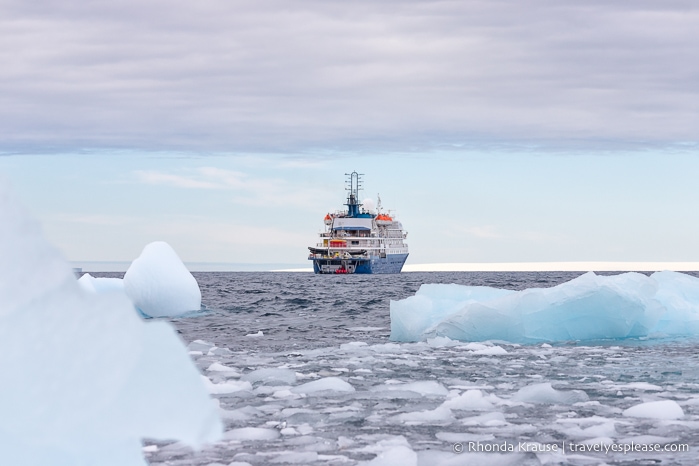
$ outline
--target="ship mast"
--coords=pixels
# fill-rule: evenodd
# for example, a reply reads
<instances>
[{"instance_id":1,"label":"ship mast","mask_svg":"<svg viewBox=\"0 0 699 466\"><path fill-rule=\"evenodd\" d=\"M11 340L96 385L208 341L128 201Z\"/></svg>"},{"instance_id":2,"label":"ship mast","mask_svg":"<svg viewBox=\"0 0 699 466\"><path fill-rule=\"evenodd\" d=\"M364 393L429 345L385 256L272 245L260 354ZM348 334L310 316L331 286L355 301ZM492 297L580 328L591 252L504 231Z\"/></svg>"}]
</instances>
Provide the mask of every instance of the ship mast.
<instances>
[{"instance_id":1,"label":"ship mast","mask_svg":"<svg viewBox=\"0 0 699 466\"><path fill-rule=\"evenodd\" d=\"M349 174L345 174L348 178L345 189L349 192L346 205L348 206L348 217L355 217L359 215L359 192L362 187L361 176L364 176L354 171Z\"/></svg>"}]
</instances>

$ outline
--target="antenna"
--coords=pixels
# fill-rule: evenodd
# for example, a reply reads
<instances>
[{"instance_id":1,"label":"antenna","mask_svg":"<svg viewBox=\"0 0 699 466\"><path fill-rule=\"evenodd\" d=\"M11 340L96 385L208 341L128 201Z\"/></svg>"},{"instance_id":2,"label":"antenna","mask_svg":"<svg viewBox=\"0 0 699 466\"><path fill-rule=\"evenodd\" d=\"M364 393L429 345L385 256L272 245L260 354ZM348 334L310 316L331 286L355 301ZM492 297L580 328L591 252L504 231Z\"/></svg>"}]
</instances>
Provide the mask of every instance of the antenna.
<instances>
[{"instance_id":1,"label":"antenna","mask_svg":"<svg viewBox=\"0 0 699 466\"><path fill-rule=\"evenodd\" d=\"M345 183L345 189L349 192L347 200L348 214L351 218L359 214L359 192L362 188L361 174L355 171L351 173L344 173L348 178Z\"/></svg>"}]
</instances>

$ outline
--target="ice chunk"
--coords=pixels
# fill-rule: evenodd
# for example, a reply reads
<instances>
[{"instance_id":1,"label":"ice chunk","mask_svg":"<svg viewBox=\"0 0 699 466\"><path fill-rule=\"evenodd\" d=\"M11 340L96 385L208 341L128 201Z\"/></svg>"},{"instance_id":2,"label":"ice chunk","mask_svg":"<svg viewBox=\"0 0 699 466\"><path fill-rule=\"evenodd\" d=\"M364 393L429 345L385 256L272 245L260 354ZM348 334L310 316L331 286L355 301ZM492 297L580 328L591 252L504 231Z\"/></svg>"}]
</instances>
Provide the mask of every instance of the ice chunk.
<instances>
[{"instance_id":1,"label":"ice chunk","mask_svg":"<svg viewBox=\"0 0 699 466\"><path fill-rule=\"evenodd\" d=\"M167 322L145 322L138 317L126 296L118 294L95 294L84 291L74 278L70 265L43 239L37 224L29 220L0 181L0 369L3 379L0 392L0 464L44 465L57 464L144 465L141 438L178 439L192 445L219 439L222 428L221 421L185 348Z\"/></svg>"},{"instance_id":2,"label":"ice chunk","mask_svg":"<svg viewBox=\"0 0 699 466\"><path fill-rule=\"evenodd\" d=\"M358 465L369 466L417 466L418 462L417 454L411 448L407 440L402 436L394 436L396 437L385 438L379 441L375 444L364 447L361 451L377 453L377 457L370 461L357 463Z\"/></svg>"},{"instance_id":3,"label":"ice chunk","mask_svg":"<svg viewBox=\"0 0 699 466\"><path fill-rule=\"evenodd\" d=\"M174 316L201 309L201 293L197 282L181 261L179 257L169 244L161 241L148 244L138 258L134 260L124 276L124 289L127 295L138 309L146 315L152 317Z\"/></svg>"},{"instance_id":4,"label":"ice chunk","mask_svg":"<svg viewBox=\"0 0 699 466\"><path fill-rule=\"evenodd\" d=\"M482 349L477 350L472 353L475 355L491 355L489 356L508 354L508 352L503 348L499 346L492 346L494 347L490 347Z\"/></svg>"},{"instance_id":5,"label":"ice chunk","mask_svg":"<svg viewBox=\"0 0 699 466\"><path fill-rule=\"evenodd\" d=\"M559 429L569 437L583 439L592 439L611 438L617 435L615 423L613 420L600 417L591 417L589 418L559 419L558 422L565 424L577 423L583 425L590 425L584 428L579 426L567 427Z\"/></svg>"},{"instance_id":6,"label":"ice chunk","mask_svg":"<svg viewBox=\"0 0 699 466\"><path fill-rule=\"evenodd\" d=\"M248 441L261 440L273 440L279 438L280 434L277 430L273 429L250 427L246 427L240 428L233 429L224 433L224 438L228 440Z\"/></svg>"},{"instance_id":7,"label":"ice chunk","mask_svg":"<svg viewBox=\"0 0 699 466\"><path fill-rule=\"evenodd\" d=\"M210 364L206 370L210 372L221 372L226 373L227 376L240 376L236 369L229 367L217 362L213 362L215 363Z\"/></svg>"},{"instance_id":8,"label":"ice chunk","mask_svg":"<svg viewBox=\"0 0 699 466\"><path fill-rule=\"evenodd\" d=\"M301 393L305 394L329 391L344 392L354 392L355 390L352 385L337 377L328 377L317 380L298 386L292 388L291 393Z\"/></svg>"},{"instance_id":9,"label":"ice chunk","mask_svg":"<svg viewBox=\"0 0 699 466\"><path fill-rule=\"evenodd\" d=\"M496 438L491 434L478 434L458 432L437 432L435 435L436 438L445 442L455 443L476 442L482 442L491 441Z\"/></svg>"},{"instance_id":10,"label":"ice chunk","mask_svg":"<svg viewBox=\"0 0 699 466\"><path fill-rule=\"evenodd\" d=\"M579 402L584 402L589 401L588 395L584 392L580 390L562 391L552 388L551 383L541 383L524 387L512 396L512 400L532 403L555 404L573 404Z\"/></svg>"},{"instance_id":11,"label":"ice chunk","mask_svg":"<svg viewBox=\"0 0 699 466\"><path fill-rule=\"evenodd\" d=\"M503 426L508 424L505 418L503 413L499 412L490 412L482 415L465 418L461 420L461 424L468 426L484 426L488 427Z\"/></svg>"},{"instance_id":12,"label":"ice chunk","mask_svg":"<svg viewBox=\"0 0 699 466\"><path fill-rule=\"evenodd\" d=\"M486 411L492 410L494 406L491 402L484 398L482 392L479 390L467 390L466 392L454 398L449 399L442 404L442 406L452 409L461 410Z\"/></svg>"},{"instance_id":13,"label":"ice chunk","mask_svg":"<svg viewBox=\"0 0 699 466\"><path fill-rule=\"evenodd\" d=\"M270 460L270 463L299 464L307 464L312 463L318 461L318 453L308 451L310 452L284 452L280 455L274 459Z\"/></svg>"},{"instance_id":14,"label":"ice chunk","mask_svg":"<svg viewBox=\"0 0 699 466\"><path fill-rule=\"evenodd\" d=\"M408 425L431 424L436 424L443 425L452 423L455 419L450 409L442 405L432 410L404 413L394 416L392 420Z\"/></svg>"},{"instance_id":15,"label":"ice chunk","mask_svg":"<svg viewBox=\"0 0 699 466\"><path fill-rule=\"evenodd\" d=\"M633 406L623 411L623 415L628 417L660 419L670 420L679 419L684 416L684 412L677 402L670 400L663 400L657 401L648 402Z\"/></svg>"},{"instance_id":16,"label":"ice chunk","mask_svg":"<svg viewBox=\"0 0 699 466\"><path fill-rule=\"evenodd\" d=\"M219 383L213 383L209 378L205 376L201 376L202 380L208 391L212 394L225 394L232 393L240 391L252 391L252 385L247 381L230 381Z\"/></svg>"},{"instance_id":17,"label":"ice chunk","mask_svg":"<svg viewBox=\"0 0 699 466\"><path fill-rule=\"evenodd\" d=\"M370 466L418 466L418 460L417 455L413 450L406 446L394 446L378 454L376 458L368 462L360 462L359 465Z\"/></svg>"},{"instance_id":18,"label":"ice chunk","mask_svg":"<svg viewBox=\"0 0 699 466\"><path fill-rule=\"evenodd\" d=\"M124 287L123 280L118 278L108 278L104 277L96 278L86 272L78 281L79 285L86 291L95 293L114 292L124 292Z\"/></svg>"},{"instance_id":19,"label":"ice chunk","mask_svg":"<svg viewBox=\"0 0 699 466\"><path fill-rule=\"evenodd\" d=\"M208 352L212 348L216 346L214 344L203 340L195 340L186 347L191 351Z\"/></svg>"},{"instance_id":20,"label":"ice chunk","mask_svg":"<svg viewBox=\"0 0 699 466\"><path fill-rule=\"evenodd\" d=\"M435 381L417 381L415 382L377 385L371 388L372 391L408 391L418 393L424 396L445 396L450 392L442 385Z\"/></svg>"},{"instance_id":21,"label":"ice chunk","mask_svg":"<svg viewBox=\"0 0 699 466\"><path fill-rule=\"evenodd\" d=\"M417 341L443 337L464 341L501 340L524 343L549 341L612 339L658 335L699 335L699 279L683 274L672 272L655 273L650 277L637 273L628 273L612 276L599 276L591 272L551 288L534 288L517 292L480 287L452 285L423 285L414 296L398 301L391 301L391 339L395 341Z\"/></svg>"},{"instance_id":22,"label":"ice chunk","mask_svg":"<svg viewBox=\"0 0 699 466\"><path fill-rule=\"evenodd\" d=\"M251 383L260 383L266 385L288 385L296 383L297 379L296 373L293 371L288 369L274 368L264 368L253 371L242 376L241 380L249 381Z\"/></svg>"}]
</instances>

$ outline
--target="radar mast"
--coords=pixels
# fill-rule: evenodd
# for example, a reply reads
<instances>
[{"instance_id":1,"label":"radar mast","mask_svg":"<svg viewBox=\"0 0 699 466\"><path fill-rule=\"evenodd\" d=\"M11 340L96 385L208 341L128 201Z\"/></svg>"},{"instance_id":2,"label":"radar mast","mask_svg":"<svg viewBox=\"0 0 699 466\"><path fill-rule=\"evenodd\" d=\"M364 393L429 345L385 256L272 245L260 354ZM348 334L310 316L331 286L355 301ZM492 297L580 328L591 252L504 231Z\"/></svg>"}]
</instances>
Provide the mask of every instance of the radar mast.
<instances>
[{"instance_id":1,"label":"radar mast","mask_svg":"<svg viewBox=\"0 0 699 466\"><path fill-rule=\"evenodd\" d=\"M359 191L361 190L362 186L361 176L364 176L354 171L349 174L345 174L348 178L346 181L346 185L345 189L349 192L347 199L348 213L348 217L355 217L359 215Z\"/></svg>"}]
</instances>

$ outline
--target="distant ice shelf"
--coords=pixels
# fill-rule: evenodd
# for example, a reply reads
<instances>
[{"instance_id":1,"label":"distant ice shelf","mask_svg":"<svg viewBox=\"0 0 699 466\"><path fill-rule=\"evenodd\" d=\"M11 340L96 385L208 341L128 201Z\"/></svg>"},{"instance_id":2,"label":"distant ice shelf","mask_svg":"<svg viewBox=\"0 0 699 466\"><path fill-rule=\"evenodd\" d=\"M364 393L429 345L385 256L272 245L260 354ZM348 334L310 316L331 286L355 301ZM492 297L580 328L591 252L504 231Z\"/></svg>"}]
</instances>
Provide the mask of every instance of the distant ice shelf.
<instances>
[{"instance_id":1,"label":"distant ice shelf","mask_svg":"<svg viewBox=\"0 0 699 466\"><path fill-rule=\"evenodd\" d=\"M655 273L650 276L632 272L609 276L600 276L590 272L563 284L550 288L533 288L521 291L506 290L487 287L437 284L423 284L413 297L390 303L391 327L391 341L420 341L440 336L462 341L500 340L518 343L550 342L573 340L587 340L687 336L699 335L699 279L682 273L665 271Z\"/></svg>"},{"instance_id":2,"label":"distant ice shelf","mask_svg":"<svg viewBox=\"0 0 699 466\"><path fill-rule=\"evenodd\" d=\"M627 272L633 271L640 272L651 272L667 270L680 271L699 271L699 262L678 262L628 261L624 262L600 261L568 261L566 262L493 262L471 263L436 263L406 264L403 270L405 272L582 272L586 271Z\"/></svg>"}]
</instances>

